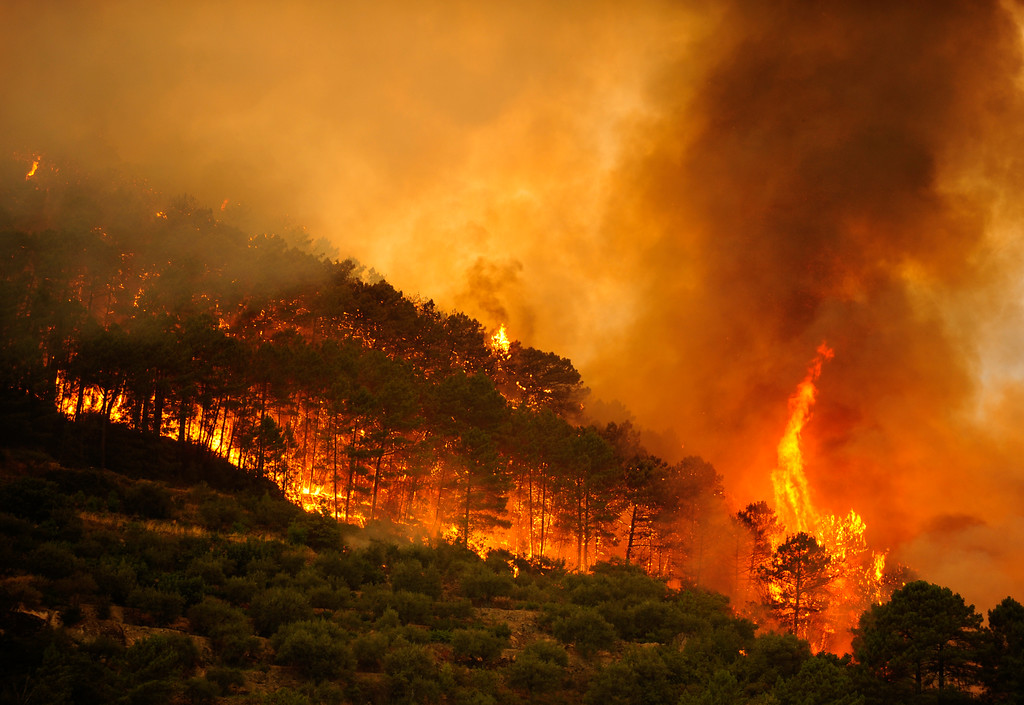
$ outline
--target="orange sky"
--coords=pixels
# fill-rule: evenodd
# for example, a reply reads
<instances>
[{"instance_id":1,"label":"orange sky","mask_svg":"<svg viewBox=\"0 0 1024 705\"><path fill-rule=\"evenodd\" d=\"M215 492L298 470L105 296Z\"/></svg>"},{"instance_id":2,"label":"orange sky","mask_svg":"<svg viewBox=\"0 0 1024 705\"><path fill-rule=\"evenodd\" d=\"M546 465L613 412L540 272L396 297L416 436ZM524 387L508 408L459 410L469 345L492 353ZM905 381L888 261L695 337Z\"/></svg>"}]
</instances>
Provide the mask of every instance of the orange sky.
<instances>
[{"instance_id":1,"label":"orange sky","mask_svg":"<svg viewBox=\"0 0 1024 705\"><path fill-rule=\"evenodd\" d=\"M399 289L475 315L490 327L506 321L513 338L572 358L597 396L624 404L641 424L662 434L661 453L699 453L717 466L737 505L771 496L769 477L791 394L823 339L836 351L822 372L814 415L804 433L807 470L816 502L824 511L860 511L874 543L984 607L1009 594L1024 595L1024 333L1021 237L1021 31L1008 6L988 0L852 0L811 7L795 0L710 2L217 2L8 1L0 30L0 147L142 176L167 194L191 193L249 229L303 228L380 271Z\"/></svg>"}]
</instances>

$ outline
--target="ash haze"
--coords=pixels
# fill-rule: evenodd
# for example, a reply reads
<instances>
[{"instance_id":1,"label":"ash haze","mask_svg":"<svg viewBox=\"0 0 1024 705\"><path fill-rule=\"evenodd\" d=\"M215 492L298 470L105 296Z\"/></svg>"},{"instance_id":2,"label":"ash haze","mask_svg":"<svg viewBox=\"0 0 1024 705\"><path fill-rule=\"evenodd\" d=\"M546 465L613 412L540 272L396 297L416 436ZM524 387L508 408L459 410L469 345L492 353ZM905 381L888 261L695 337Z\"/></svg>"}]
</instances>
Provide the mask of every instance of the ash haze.
<instances>
[{"instance_id":1,"label":"ash haze","mask_svg":"<svg viewBox=\"0 0 1024 705\"><path fill-rule=\"evenodd\" d=\"M0 26L0 138L7 151L142 176L161 192L193 194L250 230L299 227L383 273L398 289L477 316L488 327L507 322L512 337L572 359L597 397L626 405L639 424L680 440L656 451L702 455L718 467L737 506L771 496L769 477L791 394L823 340L836 351L822 371L815 414L804 434L807 473L819 508L862 513L874 544L984 608L1024 589L1024 266L1021 229L1022 133L1021 4L988 0L647 2L511 3L34 2L7 0Z\"/></svg>"}]
</instances>

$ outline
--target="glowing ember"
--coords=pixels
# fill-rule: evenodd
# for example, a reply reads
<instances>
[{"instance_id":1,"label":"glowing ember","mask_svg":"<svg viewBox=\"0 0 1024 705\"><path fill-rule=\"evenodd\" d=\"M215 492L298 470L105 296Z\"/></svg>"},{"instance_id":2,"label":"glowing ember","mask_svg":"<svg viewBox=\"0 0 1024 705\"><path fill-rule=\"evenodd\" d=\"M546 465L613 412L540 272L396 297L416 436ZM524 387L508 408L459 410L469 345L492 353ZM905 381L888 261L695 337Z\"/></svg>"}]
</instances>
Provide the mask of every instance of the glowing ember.
<instances>
[{"instance_id":1,"label":"glowing ember","mask_svg":"<svg viewBox=\"0 0 1024 705\"><path fill-rule=\"evenodd\" d=\"M491 346L494 351L504 355L508 355L510 351L511 343L506 334L506 327L502 323L499 329L491 338Z\"/></svg>"},{"instance_id":2,"label":"glowing ember","mask_svg":"<svg viewBox=\"0 0 1024 705\"><path fill-rule=\"evenodd\" d=\"M809 420L817 391L814 383L820 375L823 362L832 359L834 352L823 342L805 377L789 400L790 419L778 447L778 465L772 473L772 481L775 495L776 509L784 525L790 530L796 532L812 532L818 527L818 516L811 500L800 445L801 432Z\"/></svg>"},{"instance_id":3,"label":"glowing ember","mask_svg":"<svg viewBox=\"0 0 1024 705\"><path fill-rule=\"evenodd\" d=\"M35 158L31 166L30 170L26 173L25 179L28 180L32 178L36 173L38 169L40 162L40 158Z\"/></svg>"}]
</instances>

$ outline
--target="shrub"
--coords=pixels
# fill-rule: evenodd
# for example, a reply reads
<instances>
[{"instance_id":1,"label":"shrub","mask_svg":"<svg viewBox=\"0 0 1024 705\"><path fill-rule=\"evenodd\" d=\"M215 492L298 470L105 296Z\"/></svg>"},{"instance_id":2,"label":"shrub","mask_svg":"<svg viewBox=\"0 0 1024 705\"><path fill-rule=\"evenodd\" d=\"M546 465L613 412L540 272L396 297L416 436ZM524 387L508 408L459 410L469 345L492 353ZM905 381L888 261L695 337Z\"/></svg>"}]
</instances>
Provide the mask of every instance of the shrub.
<instances>
[{"instance_id":1,"label":"shrub","mask_svg":"<svg viewBox=\"0 0 1024 705\"><path fill-rule=\"evenodd\" d=\"M217 684L212 682L205 678L196 677L192 677L185 682L184 689L184 694L187 701L195 705L202 705L208 703L213 703L220 694Z\"/></svg>"},{"instance_id":2,"label":"shrub","mask_svg":"<svg viewBox=\"0 0 1024 705\"><path fill-rule=\"evenodd\" d=\"M234 500L217 496L212 496L200 502L198 509L199 523L210 530L223 530L232 528L236 524L241 524L245 518L244 513Z\"/></svg>"},{"instance_id":3,"label":"shrub","mask_svg":"<svg viewBox=\"0 0 1024 705\"><path fill-rule=\"evenodd\" d=\"M248 576L234 576L226 579L219 592L228 601L237 605L244 605L250 603L256 594L261 589L262 585L253 578Z\"/></svg>"},{"instance_id":4,"label":"shrub","mask_svg":"<svg viewBox=\"0 0 1024 705\"><path fill-rule=\"evenodd\" d=\"M223 585L227 578L225 567L225 559L215 556L207 555L194 558L190 563L187 569L187 575L199 577L206 586L219 586Z\"/></svg>"},{"instance_id":5,"label":"shrub","mask_svg":"<svg viewBox=\"0 0 1024 705\"><path fill-rule=\"evenodd\" d=\"M452 632L451 641L454 656L459 660L476 665L494 662L498 660L504 648L509 644L508 636L498 634L491 630L481 629L457 629Z\"/></svg>"},{"instance_id":6,"label":"shrub","mask_svg":"<svg viewBox=\"0 0 1024 705\"><path fill-rule=\"evenodd\" d=\"M148 614L159 624L167 624L181 616L186 600L180 595L176 593L165 592L151 587L144 587L134 589L127 599L127 606L139 609Z\"/></svg>"},{"instance_id":7,"label":"shrub","mask_svg":"<svg viewBox=\"0 0 1024 705\"><path fill-rule=\"evenodd\" d=\"M93 571L93 577L97 584L99 590L102 594L109 595L112 600L119 604L124 604L128 597L137 587L137 578L135 569L122 559L116 563L109 561L101 562Z\"/></svg>"},{"instance_id":8,"label":"shrub","mask_svg":"<svg viewBox=\"0 0 1024 705\"><path fill-rule=\"evenodd\" d=\"M288 527L288 538L291 543L306 545L315 550L338 549L342 543L340 526L332 518L324 516L307 514L291 522Z\"/></svg>"},{"instance_id":9,"label":"shrub","mask_svg":"<svg viewBox=\"0 0 1024 705\"><path fill-rule=\"evenodd\" d=\"M184 677L191 674L199 663L199 652L193 640L188 636L176 634L162 634L149 637L134 644L125 651L123 659L130 672L137 682L142 682Z\"/></svg>"},{"instance_id":10,"label":"shrub","mask_svg":"<svg viewBox=\"0 0 1024 705\"><path fill-rule=\"evenodd\" d=\"M26 567L29 571L38 573L42 576L53 579L68 577L80 566L81 562L67 544L61 543L48 542L39 545L27 556Z\"/></svg>"},{"instance_id":11,"label":"shrub","mask_svg":"<svg viewBox=\"0 0 1024 705\"><path fill-rule=\"evenodd\" d=\"M59 511L67 508L69 503L57 484L37 477L23 477L4 483L0 488L0 511L41 524Z\"/></svg>"},{"instance_id":12,"label":"shrub","mask_svg":"<svg viewBox=\"0 0 1024 705\"><path fill-rule=\"evenodd\" d=\"M217 628L230 624L237 624L248 625L248 620L243 611L216 598L206 597L203 601L191 607L187 615L193 632L209 637Z\"/></svg>"},{"instance_id":13,"label":"shrub","mask_svg":"<svg viewBox=\"0 0 1024 705\"><path fill-rule=\"evenodd\" d=\"M135 483L124 492L124 507L127 512L144 518L155 519L165 519L171 516L173 508L170 492L163 486L153 482L141 481Z\"/></svg>"},{"instance_id":14,"label":"shrub","mask_svg":"<svg viewBox=\"0 0 1024 705\"><path fill-rule=\"evenodd\" d=\"M531 644L525 648L508 668L508 683L514 688L526 691L530 694L548 692L560 688L564 680L568 663L568 654L562 646L550 641L539 641Z\"/></svg>"},{"instance_id":15,"label":"shrub","mask_svg":"<svg viewBox=\"0 0 1024 705\"><path fill-rule=\"evenodd\" d=\"M674 705L679 701L682 690L681 674L677 664L669 663L666 658L678 660L678 652L660 649L635 647L625 652L621 660L609 664L601 670L591 682L585 697L586 705L600 705L611 702L627 705ZM733 697L720 699L709 699L705 702L746 702Z\"/></svg>"},{"instance_id":16,"label":"shrub","mask_svg":"<svg viewBox=\"0 0 1024 705\"><path fill-rule=\"evenodd\" d=\"M305 595L300 591L290 588L270 588L254 596L250 610L250 614L258 634L265 636L269 636L276 632L282 625L293 622L312 619L313 611Z\"/></svg>"},{"instance_id":17,"label":"shrub","mask_svg":"<svg viewBox=\"0 0 1024 705\"><path fill-rule=\"evenodd\" d=\"M425 647L418 645L398 646L386 654L383 660L383 668L386 675L386 682L389 695L392 702L422 703L434 700L438 697L440 690L437 682L438 670L432 652Z\"/></svg>"},{"instance_id":18,"label":"shrub","mask_svg":"<svg viewBox=\"0 0 1024 705\"><path fill-rule=\"evenodd\" d=\"M309 600L312 607L322 609L337 610L342 608L349 604L351 598L351 594L347 588L338 589L336 590L326 586L314 587L309 592Z\"/></svg>"},{"instance_id":19,"label":"shrub","mask_svg":"<svg viewBox=\"0 0 1024 705\"><path fill-rule=\"evenodd\" d=\"M483 564L477 564L467 568L464 572L461 579L461 591L464 596L476 602L485 602L490 601L497 597L505 597L510 596L515 586L511 575L504 573L499 574L492 571Z\"/></svg>"},{"instance_id":20,"label":"shrub","mask_svg":"<svg viewBox=\"0 0 1024 705\"><path fill-rule=\"evenodd\" d=\"M245 685L245 678L243 672L236 668L213 667L207 670L206 675L206 679L215 685L218 691L218 695L226 696Z\"/></svg>"},{"instance_id":21,"label":"shrub","mask_svg":"<svg viewBox=\"0 0 1024 705\"><path fill-rule=\"evenodd\" d=\"M442 595L442 580L440 572L434 567L424 568L420 561L413 558L409 558L400 561L392 567L390 577L392 588L396 592L401 590L424 594L436 600Z\"/></svg>"},{"instance_id":22,"label":"shrub","mask_svg":"<svg viewBox=\"0 0 1024 705\"><path fill-rule=\"evenodd\" d=\"M388 637L378 631L369 631L358 635L351 641L351 648L357 664L361 670L376 671L381 668L383 658L387 650L389 643Z\"/></svg>"},{"instance_id":23,"label":"shrub","mask_svg":"<svg viewBox=\"0 0 1024 705\"><path fill-rule=\"evenodd\" d=\"M319 681L328 678L335 678L354 668L355 661L348 646L345 632L338 625L322 620L307 620L284 625L272 638L271 643L276 651L275 661L279 664L295 667L305 675Z\"/></svg>"},{"instance_id":24,"label":"shrub","mask_svg":"<svg viewBox=\"0 0 1024 705\"><path fill-rule=\"evenodd\" d=\"M613 627L601 615L598 611L592 608L579 608L562 617L556 619L552 625L552 632L557 639L564 643L571 643L583 656L588 656L599 650L608 648L614 643L616 635Z\"/></svg>"}]
</instances>

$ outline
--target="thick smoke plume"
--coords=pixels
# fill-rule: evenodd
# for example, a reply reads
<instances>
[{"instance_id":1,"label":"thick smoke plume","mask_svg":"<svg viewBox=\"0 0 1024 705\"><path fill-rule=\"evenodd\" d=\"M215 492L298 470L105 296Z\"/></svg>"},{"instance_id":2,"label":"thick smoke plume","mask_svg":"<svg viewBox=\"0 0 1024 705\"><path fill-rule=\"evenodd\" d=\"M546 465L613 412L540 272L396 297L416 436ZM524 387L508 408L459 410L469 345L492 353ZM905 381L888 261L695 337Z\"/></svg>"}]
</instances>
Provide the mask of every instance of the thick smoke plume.
<instances>
[{"instance_id":1,"label":"thick smoke plume","mask_svg":"<svg viewBox=\"0 0 1024 705\"><path fill-rule=\"evenodd\" d=\"M737 505L772 496L769 480L791 393L823 339L836 353L822 374L814 415L804 433L807 474L821 510L862 513L876 545L986 607L1024 584L1018 545L1024 545L1024 395L1021 218L1021 33L1018 6L989 0L679 3L135 3L106 0L40 3L8 1L0 28L0 139L6 152L144 176L157 189L225 207L218 215L253 230L303 228L380 271L405 292L462 308L492 327L507 321L511 336L571 358L608 409L621 400L640 424L660 432L662 455L699 453L718 467Z\"/></svg>"}]
</instances>

